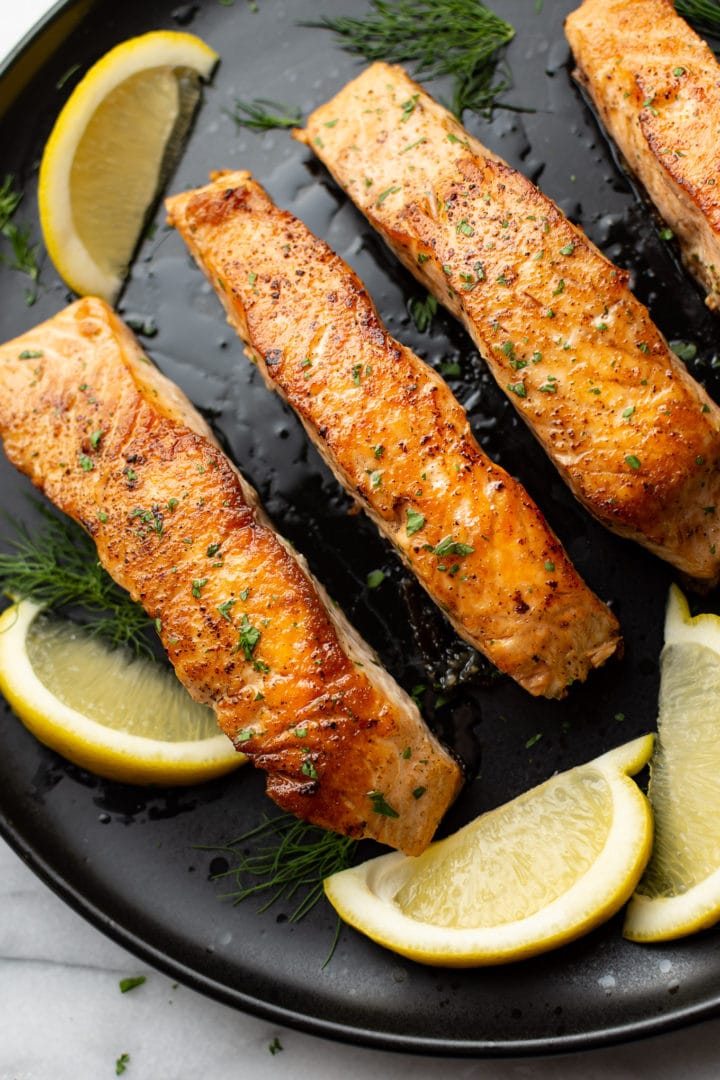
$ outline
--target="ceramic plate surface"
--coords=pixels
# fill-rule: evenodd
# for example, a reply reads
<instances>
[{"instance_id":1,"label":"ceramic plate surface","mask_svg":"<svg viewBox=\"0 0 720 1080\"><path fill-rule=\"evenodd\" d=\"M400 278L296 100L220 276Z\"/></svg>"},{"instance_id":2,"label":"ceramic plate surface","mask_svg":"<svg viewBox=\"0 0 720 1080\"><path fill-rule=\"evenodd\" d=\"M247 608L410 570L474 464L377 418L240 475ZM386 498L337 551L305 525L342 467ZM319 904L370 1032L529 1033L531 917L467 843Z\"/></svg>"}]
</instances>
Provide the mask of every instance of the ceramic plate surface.
<instances>
[{"instance_id":1,"label":"ceramic plate surface","mask_svg":"<svg viewBox=\"0 0 720 1080\"><path fill-rule=\"evenodd\" d=\"M471 779L444 827L450 829L562 769L583 761L654 727L664 603L672 575L661 562L596 525L576 503L487 374L468 338L448 314L437 315L430 333L418 333L409 315L408 301L423 294L309 152L283 132L259 134L237 129L228 113L236 98L264 97L295 104L306 114L360 70L361 62L339 49L330 33L297 25L322 11L362 13L362 0L310 0L188 4L178 8L172 0L75 0L58 8L12 57L0 76L0 135L4 171L14 175L26 194L17 215L40 238L36 207L37 166L53 120L83 71L112 45L142 31L187 26L216 48L223 58L169 190L199 185L213 168L250 168L278 203L294 212L351 263L365 282L391 332L448 375L486 452L525 482L589 584L614 606L623 626L627 652L560 703L533 700L507 680L488 683L481 673L464 682L469 655L363 516L349 516L350 503L312 449L297 419L264 386L225 322L219 304L158 210L156 231L143 244L120 303L120 313L150 331L140 338L159 367L182 387L211 421L227 449L254 484L280 530L293 541L404 687L426 684L430 721L465 759ZM382 1047L451 1055L551 1053L651 1034L716 1012L720 998L720 932L665 946L643 947L622 940L620 917L570 947L530 961L493 970L448 972L406 962L345 927L331 962L323 968L335 927L334 915L324 903L299 925L289 921L290 907L281 903L260 915L251 902L234 907L212 876L224 863L202 846L223 844L274 812L260 777L249 768L198 789L148 791L106 783L67 764L37 743L5 708L0 766L1 831L34 869L87 918L141 956L202 991L245 1010L319 1034ZM494 7L518 29L506 58L514 81L504 101L525 111L498 110L492 122L466 115L471 131L538 183L611 259L632 270L633 286L668 338L695 342L694 374L720 397L715 349L719 330L648 207L637 198L574 84L562 24L570 0L494 0ZM7 267L0 268L0 333L4 341L59 311L71 298L45 258L37 303L25 305L26 278ZM29 485L1 457L0 504L9 516L36 525ZM366 574L380 567L389 575L379 589L367 590ZM448 87L429 84L441 98Z\"/></svg>"}]
</instances>

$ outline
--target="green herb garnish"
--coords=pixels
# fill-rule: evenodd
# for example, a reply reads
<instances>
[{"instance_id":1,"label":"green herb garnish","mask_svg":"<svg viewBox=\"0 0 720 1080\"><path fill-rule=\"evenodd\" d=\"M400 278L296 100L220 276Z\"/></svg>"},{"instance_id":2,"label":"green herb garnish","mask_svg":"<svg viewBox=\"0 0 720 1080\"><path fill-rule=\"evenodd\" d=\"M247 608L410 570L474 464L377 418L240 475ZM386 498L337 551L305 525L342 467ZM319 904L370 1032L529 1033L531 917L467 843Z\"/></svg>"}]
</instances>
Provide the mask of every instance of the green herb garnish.
<instances>
[{"instance_id":1,"label":"green herb garnish","mask_svg":"<svg viewBox=\"0 0 720 1080\"><path fill-rule=\"evenodd\" d=\"M441 557L450 554L461 556L465 556L473 553L474 549L472 546L462 543L454 541L451 534L439 542L437 546L432 550L434 554Z\"/></svg>"},{"instance_id":2,"label":"green herb garnish","mask_svg":"<svg viewBox=\"0 0 720 1080\"><path fill-rule=\"evenodd\" d=\"M380 569L376 569L369 572L366 579L367 587L370 589L375 589L379 587L385 579L386 575L384 571Z\"/></svg>"},{"instance_id":3,"label":"green herb garnish","mask_svg":"<svg viewBox=\"0 0 720 1080\"><path fill-rule=\"evenodd\" d=\"M720 5L714 0L675 0L675 7L679 15L686 19L698 30L703 30L716 35L720 33Z\"/></svg>"},{"instance_id":4,"label":"green herb garnish","mask_svg":"<svg viewBox=\"0 0 720 1080\"><path fill-rule=\"evenodd\" d=\"M340 37L343 49L371 61L410 64L415 77L427 79L450 76L453 82L452 111L460 118L466 108L489 116L499 94L509 86L508 78L494 83L498 53L514 36L514 28L491 11L479 0L371 0L371 11L363 17L326 17L306 25L332 30Z\"/></svg>"},{"instance_id":5,"label":"green herb garnish","mask_svg":"<svg viewBox=\"0 0 720 1080\"><path fill-rule=\"evenodd\" d=\"M425 524L425 516L412 509L407 509L406 532L408 536L412 536L423 528Z\"/></svg>"},{"instance_id":6,"label":"green herb garnish","mask_svg":"<svg viewBox=\"0 0 720 1080\"><path fill-rule=\"evenodd\" d=\"M299 108L269 99L258 98L248 102L237 99L232 110L225 110L237 126L255 130L287 129L299 126L302 121L302 116Z\"/></svg>"},{"instance_id":7,"label":"green herb garnish","mask_svg":"<svg viewBox=\"0 0 720 1080\"><path fill-rule=\"evenodd\" d=\"M400 815L386 800L383 792L374 790L367 792L367 796L370 800L372 804L372 809L374 813L390 818L397 819Z\"/></svg>"},{"instance_id":8,"label":"green herb garnish","mask_svg":"<svg viewBox=\"0 0 720 1080\"><path fill-rule=\"evenodd\" d=\"M130 1055L127 1053L123 1053L116 1059L115 1066L115 1075L120 1076L124 1074L130 1061Z\"/></svg>"},{"instance_id":9,"label":"green herb garnish","mask_svg":"<svg viewBox=\"0 0 720 1080\"><path fill-rule=\"evenodd\" d=\"M121 993L125 993L145 983L146 981L146 976L137 976L133 977L128 977L124 978L119 981L119 988Z\"/></svg>"},{"instance_id":10,"label":"green herb garnish","mask_svg":"<svg viewBox=\"0 0 720 1080\"><path fill-rule=\"evenodd\" d=\"M239 637L238 648L242 649L245 659L249 661L253 659L253 653L261 637L261 632L249 623L247 614L243 614L239 631Z\"/></svg>"},{"instance_id":11,"label":"green herb garnish","mask_svg":"<svg viewBox=\"0 0 720 1080\"><path fill-rule=\"evenodd\" d=\"M432 295L428 293L424 299L416 298L411 298L408 305L411 316L418 331L423 333L429 329L432 324L433 319L437 311L438 305L437 299Z\"/></svg>"},{"instance_id":12,"label":"green herb garnish","mask_svg":"<svg viewBox=\"0 0 720 1080\"><path fill-rule=\"evenodd\" d=\"M22 193L15 191L13 178L7 174L0 188L0 234L10 245L12 256L0 251L0 261L8 265L13 269L28 275L33 283L32 289L26 290L25 299L29 307L37 300L37 286L39 275L39 267L37 259L39 244L33 246L30 242L30 226L26 224L19 225L12 220L22 198Z\"/></svg>"},{"instance_id":13,"label":"green herb garnish","mask_svg":"<svg viewBox=\"0 0 720 1080\"><path fill-rule=\"evenodd\" d=\"M264 901L258 911L264 912L280 899L294 900L297 904L289 917L290 922L298 922L312 910L324 895L323 882L326 877L350 866L360 841L325 830L287 814L269 819L223 846L202 849L223 853L236 861L232 867L214 876L213 880L235 878L238 888L221 896L239 903L256 895ZM329 961L342 925L338 918L334 943L325 963Z\"/></svg>"},{"instance_id":14,"label":"green herb garnish","mask_svg":"<svg viewBox=\"0 0 720 1080\"><path fill-rule=\"evenodd\" d=\"M119 587L99 564L96 548L84 531L70 519L58 517L43 505L35 503L44 521L44 527L34 528L32 533L23 525L16 525L16 535L4 541L12 550L0 553L0 590L17 598L29 597L52 610L73 606L83 609L85 629L91 634L100 636L115 646L128 645L138 654L153 657L150 641L146 635L153 622L141 607L123 590Z\"/></svg>"}]
</instances>

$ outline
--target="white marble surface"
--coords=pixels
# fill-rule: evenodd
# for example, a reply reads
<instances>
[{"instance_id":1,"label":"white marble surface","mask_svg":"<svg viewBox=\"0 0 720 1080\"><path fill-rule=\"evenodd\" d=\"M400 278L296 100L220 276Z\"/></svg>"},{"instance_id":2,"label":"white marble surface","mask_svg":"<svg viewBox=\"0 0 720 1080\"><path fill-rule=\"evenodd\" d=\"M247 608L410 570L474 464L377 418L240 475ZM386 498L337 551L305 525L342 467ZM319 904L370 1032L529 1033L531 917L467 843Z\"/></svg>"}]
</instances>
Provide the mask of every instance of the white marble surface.
<instances>
[{"instance_id":1,"label":"white marble surface","mask_svg":"<svg viewBox=\"0 0 720 1080\"><path fill-rule=\"evenodd\" d=\"M635 1044L560 1058L501 1061L452 1061L397 1055L332 1043L247 1016L203 997L151 969L95 930L67 907L0 840L0 1080L99 1080L116 1075L115 1062L123 1053L130 1056L124 1076L129 1080L214 1080L308 1078L315 1080L376 1080L378 1076L490 1080L548 1080L560 1076L572 1080L675 1080L679 1077L715 1080L720 1073L720 1020ZM0 55L4 55L49 6L46 0L0 0ZM120 994L119 979L143 973L148 980L130 993ZM283 1050L269 1052L276 1038Z\"/></svg>"}]
</instances>

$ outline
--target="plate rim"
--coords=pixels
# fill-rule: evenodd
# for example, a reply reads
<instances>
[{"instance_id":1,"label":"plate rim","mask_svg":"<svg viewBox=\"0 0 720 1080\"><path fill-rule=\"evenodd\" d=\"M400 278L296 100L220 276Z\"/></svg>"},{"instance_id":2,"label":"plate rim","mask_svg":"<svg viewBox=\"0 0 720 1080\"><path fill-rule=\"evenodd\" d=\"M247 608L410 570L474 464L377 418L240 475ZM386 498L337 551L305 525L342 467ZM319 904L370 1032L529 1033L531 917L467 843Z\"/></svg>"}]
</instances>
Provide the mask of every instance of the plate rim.
<instances>
[{"instance_id":1,"label":"plate rim","mask_svg":"<svg viewBox=\"0 0 720 1080\"><path fill-rule=\"evenodd\" d=\"M311 1035L351 1045L398 1053L410 1053L439 1058L512 1058L554 1056L593 1050L657 1036L720 1016L720 986L714 996L702 1002L676 1007L671 1011L603 1029L514 1040L482 1039L443 1039L397 1034L306 1015L229 987L168 955L115 920L68 881L59 868L51 864L22 834L21 830L0 811L0 836L34 874L74 911L107 937L165 974L207 997L262 1019L282 1024ZM110 0L56 0L52 7L32 26L0 63L0 89L14 67L21 62L49 29L74 7L84 7L88 13Z\"/></svg>"}]
</instances>

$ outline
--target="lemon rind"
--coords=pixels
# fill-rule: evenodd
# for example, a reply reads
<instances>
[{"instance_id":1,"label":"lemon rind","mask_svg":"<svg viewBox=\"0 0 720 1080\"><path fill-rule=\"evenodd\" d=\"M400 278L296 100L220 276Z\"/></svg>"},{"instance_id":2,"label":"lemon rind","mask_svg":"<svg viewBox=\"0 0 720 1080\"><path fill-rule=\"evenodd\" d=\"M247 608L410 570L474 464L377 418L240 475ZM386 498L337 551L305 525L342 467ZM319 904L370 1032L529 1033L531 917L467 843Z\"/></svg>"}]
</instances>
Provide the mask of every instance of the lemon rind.
<instances>
[{"instance_id":1,"label":"lemon rind","mask_svg":"<svg viewBox=\"0 0 720 1080\"><path fill-rule=\"evenodd\" d=\"M39 741L80 766L108 778L135 783L191 783L233 770L248 759L236 750L223 732L204 740L165 742L114 730L98 723L57 699L40 681L32 667L24 645L28 629L44 606L25 598L0 615L0 690L18 717ZM199 744L203 749L202 757L196 755Z\"/></svg>"},{"instance_id":2,"label":"lemon rind","mask_svg":"<svg viewBox=\"0 0 720 1080\"><path fill-rule=\"evenodd\" d=\"M128 40L110 50L92 66L75 88L60 112L44 150L39 173L38 197L42 232L49 256L64 281L79 295L96 294L113 304L122 286L122 278L102 271L92 258L74 228L70 191L70 175L75 152L89 120L111 90L129 77L152 66L174 67L191 66L207 81L220 57L213 49L195 35L176 31L155 31ZM161 63L152 65L162 38L164 52Z\"/></svg>"},{"instance_id":3,"label":"lemon rind","mask_svg":"<svg viewBox=\"0 0 720 1080\"><path fill-rule=\"evenodd\" d=\"M671 897L653 897L635 892L628 906L623 932L627 939L637 942L656 942L676 939L709 928L720 920L720 868L683 894Z\"/></svg>"},{"instance_id":4,"label":"lemon rind","mask_svg":"<svg viewBox=\"0 0 720 1080\"><path fill-rule=\"evenodd\" d=\"M653 736L644 736L578 769L592 768L603 776L611 789L614 812L606 843L594 863L578 882L541 910L525 918L490 928L453 928L430 926L404 914L392 899L412 871L412 858L393 852L332 876L324 882L326 894L342 918L376 942L415 961L444 966L484 966L523 959L569 942L596 927L616 913L630 897L649 858L652 842L652 819L648 801L627 773L640 770L652 751Z\"/></svg>"},{"instance_id":5,"label":"lemon rind","mask_svg":"<svg viewBox=\"0 0 720 1080\"><path fill-rule=\"evenodd\" d=\"M711 927L720 920L720 866L702 881L688 889L685 893L670 897L648 895L637 891L631 899L626 914L622 935L635 942L646 943L674 940ZM683 643L705 646L720 656L720 617L707 612L692 617L688 603L683 593L676 585L672 585L668 596L665 625L665 646Z\"/></svg>"}]
</instances>

